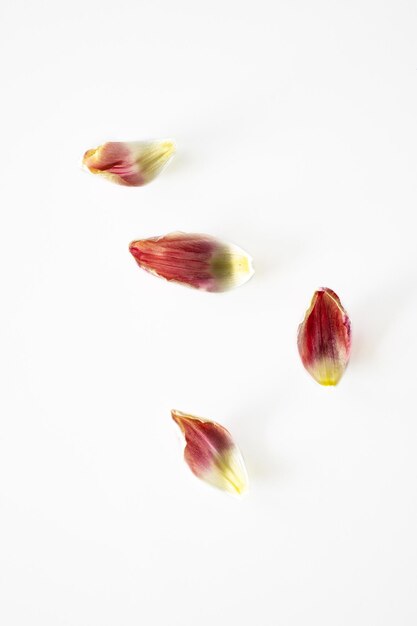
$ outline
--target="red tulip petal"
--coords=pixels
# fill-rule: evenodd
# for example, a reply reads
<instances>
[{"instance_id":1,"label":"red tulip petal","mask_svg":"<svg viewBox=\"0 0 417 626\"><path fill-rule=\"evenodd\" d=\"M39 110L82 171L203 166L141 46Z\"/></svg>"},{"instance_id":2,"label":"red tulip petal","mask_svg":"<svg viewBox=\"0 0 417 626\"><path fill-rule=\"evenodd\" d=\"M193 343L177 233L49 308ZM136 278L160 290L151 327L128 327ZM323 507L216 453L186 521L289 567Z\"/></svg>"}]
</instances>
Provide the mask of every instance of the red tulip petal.
<instances>
[{"instance_id":1,"label":"red tulip petal","mask_svg":"<svg viewBox=\"0 0 417 626\"><path fill-rule=\"evenodd\" d=\"M242 250L236 246L222 243L207 235L179 233L172 233L165 236L133 241L129 247L131 253L140 267L169 281L173 281L199 289L213 292L226 290L244 283L253 275L253 270L250 257Z\"/></svg>"},{"instance_id":2,"label":"red tulip petal","mask_svg":"<svg viewBox=\"0 0 417 626\"><path fill-rule=\"evenodd\" d=\"M246 469L240 451L234 443L230 433L223 427L217 423L173 410L171 413L174 420L180 428L186 440L186 446L184 452L184 458L193 473L199 478L218 488L225 490L234 494L242 494L246 489L248 484Z\"/></svg>"},{"instance_id":3,"label":"red tulip petal","mask_svg":"<svg viewBox=\"0 0 417 626\"><path fill-rule=\"evenodd\" d=\"M95 149L88 150L84 155L83 163L92 173L101 175L116 183L127 186L141 186L153 179L163 168L171 158L175 150L174 144L170 141L152 142L108 142Z\"/></svg>"},{"instance_id":4,"label":"red tulip petal","mask_svg":"<svg viewBox=\"0 0 417 626\"><path fill-rule=\"evenodd\" d=\"M316 381L323 385L328 386L337 385L347 366L349 360L351 344L351 338L350 321L337 295L331 290L326 287L315 292L310 307L306 313L305 318L298 330L298 348L303 365Z\"/></svg>"}]
</instances>

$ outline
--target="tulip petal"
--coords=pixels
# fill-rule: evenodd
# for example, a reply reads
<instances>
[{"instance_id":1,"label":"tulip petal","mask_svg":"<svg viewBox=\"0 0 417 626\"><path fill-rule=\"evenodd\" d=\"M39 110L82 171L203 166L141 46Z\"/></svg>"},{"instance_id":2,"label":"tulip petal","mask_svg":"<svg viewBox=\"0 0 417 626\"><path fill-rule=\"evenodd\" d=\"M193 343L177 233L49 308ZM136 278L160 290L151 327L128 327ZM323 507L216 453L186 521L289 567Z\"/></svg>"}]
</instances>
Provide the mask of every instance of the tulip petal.
<instances>
[{"instance_id":1,"label":"tulip petal","mask_svg":"<svg viewBox=\"0 0 417 626\"><path fill-rule=\"evenodd\" d=\"M138 265L147 271L168 280L209 292L221 292L241 285L248 281L254 273L251 258L240 248L232 244L225 244L207 235L176 232L165 236L133 241L128 248Z\"/></svg>"},{"instance_id":2,"label":"tulip petal","mask_svg":"<svg viewBox=\"0 0 417 626\"><path fill-rule=\"evenodd\" d=\"M86 150L83 159L83 164L91 173L101 175L115 183L127 186L141 186L149 182L158 175L172 157L175 151L175 144L169 140L162 141L138 142L108 142L94 149Z\"/></svg>"},{"instance_id":3,"label":"tulip petal","mask_svg":"<svg viewBox=\"0 0 417 626\"><path fill-rule=\"evenodd\" d=\"M241 495L248 488L248 477L243 459L229 432L222 426L212 421L186 414L172 409L171 414L173 419L179 426L185 438L186 444L183 457L193 473L202 480L218 488L233 494Z\"/></svg>"},{"instance_id":4,"label":"tulip petal","mask_svg":"<svg viewBox=\"0 0 417 626\"><path fill-rule=\"evenodd\" d=\"M300 325L298 331L298 348L303 365L315 380L323 386L334 386L339 382L348 364L351 346L351 334L350 321L336 293L326 287L315 292L310 307L307 311L304 320Z\"/></svg>"}]
</instances>

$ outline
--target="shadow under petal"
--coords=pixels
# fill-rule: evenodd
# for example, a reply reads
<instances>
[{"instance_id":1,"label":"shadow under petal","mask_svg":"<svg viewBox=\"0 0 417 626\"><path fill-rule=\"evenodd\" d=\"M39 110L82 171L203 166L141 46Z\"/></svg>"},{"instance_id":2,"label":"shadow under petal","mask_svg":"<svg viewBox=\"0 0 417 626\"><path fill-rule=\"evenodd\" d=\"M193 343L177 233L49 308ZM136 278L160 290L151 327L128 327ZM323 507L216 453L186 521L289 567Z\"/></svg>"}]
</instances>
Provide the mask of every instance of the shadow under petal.
<instances>
[{"instance_id":1,"label":"shadow under petal","mask_svg":"<svg viewBox=\"0 0 417 626\"><path fill-rule=\"evenodd\" d=\"M352 312L352 340L351 365L355 363L365 363L376 359L385 336L389 333L408 304L417 297L417 275L413 274L391 282L385 283L370 291L366 298Z\"/></svg>"},{"instance_id":2,"label":"shadow under petal","mask_svg":"<svg viewBox=\"0 0 417 626\"><path fill-rule=\"evenodd\" d=\"M246 462L250 480L252 476L255 481L269 482L288 474L288 470L280 459L279 454L272 444L270 433L270 425L279 420L279 416L283 409L278 399L276 391L271 387L266 393L255 399L251 397L241 408L236 410L236 421L239 425L239 444Z\"/></svg>"}]
</instances>

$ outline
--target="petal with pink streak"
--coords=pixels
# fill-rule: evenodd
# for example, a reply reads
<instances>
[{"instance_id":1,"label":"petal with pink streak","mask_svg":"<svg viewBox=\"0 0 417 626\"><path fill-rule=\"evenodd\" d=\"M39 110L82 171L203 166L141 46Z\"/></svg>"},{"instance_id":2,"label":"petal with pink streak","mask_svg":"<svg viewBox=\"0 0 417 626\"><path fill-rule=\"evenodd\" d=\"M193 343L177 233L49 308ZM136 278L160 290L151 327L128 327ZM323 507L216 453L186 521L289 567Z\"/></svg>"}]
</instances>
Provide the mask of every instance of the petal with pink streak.
<instances>
[{"instance_id":1,"label":"petal with pink streak","mask_svg":"<svg viewBox=\"0 0 417 626\"><path fill-rule=\"evenodd\" d=\"M349 317L343 307L337 294L328 288L323 288L315 292L310 307L306 313L305 318L298 330L298 349L303 364L306 369L317 382L325 386L334 386L339 382L349 362L351 345L351 329Z\"/></svg>"},{"instance_id":2,"label":"petal with pink streak","mask_svg":"<svg viewBox=\"0 0 417 626\"><path fill-rule=\"evenodd\" d=\"M108 142L94 149L90 149L84 154L83 165L91 172L102 176L118 184L128 186L141 186L149 182L159 174L174 154L176 148L171 140L142 142Z\"/></svg>"},{"instance_id":3,"label":"petal with pink streak","mask_svg":"<svg viewBox=\"0 0 417 626\"><path fill-rule=\"evenodd\" d=\"M241 495L248 487L247 473L242 456L228 431L218 423L174 410L171 413L174 420L180 428L184 436L186 443L183 457L193 473L202 480L218 488L233 494Z\"/></svg>"},{"instance_id":4,"label":"petal with pink streak","mask_svg":"<svg viewBox=\"0 0 417 626\"><path fill-rule=\"evenodd\" d=\"M225 244L208 235L183 233L177 232L165 236L133 241L128 248L139 266L149 272L173 282L177 282L198 289L213 292L225 291L242 284L251 278L253 274L252 260L243 250L232 244Z\"/></svg>"}]
</instances>

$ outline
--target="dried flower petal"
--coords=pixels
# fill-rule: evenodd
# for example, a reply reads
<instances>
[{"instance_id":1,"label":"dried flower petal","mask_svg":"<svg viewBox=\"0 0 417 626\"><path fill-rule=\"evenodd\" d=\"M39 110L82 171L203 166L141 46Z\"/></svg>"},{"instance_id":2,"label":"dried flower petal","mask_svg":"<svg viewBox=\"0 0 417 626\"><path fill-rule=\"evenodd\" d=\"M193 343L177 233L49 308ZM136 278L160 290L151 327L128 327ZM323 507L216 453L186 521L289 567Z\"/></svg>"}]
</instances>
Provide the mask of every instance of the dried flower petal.
<instances>
[{"instance_id":1,"label":"dried flower petal","mask_svg":"<svg viewBox=\"0 0 417 626\"><path fill-rule=\"evenodd\" d=\"M298 330L298 349L304 366L316 381L322 385L329 386L336 385L341 378L347 366L350 354L351 342L350 320L341 304L339 297L331 289L323 288L315 292L310 307L306 313L305 318Z\"/></svg>"},{"instance_id":2,"label":"dried flower petal","mask_svg":"<svg viewBox=\"0 0 417 626\"><path fill-rule=\"evenodd\" d=\"M186 440L186 446L184 452L184 458L193 473L199 478L218 488L236 495L242 494L248 487L247 473L241 453L235 444L229 432L222 426L214 422L172 410L171 415L180 428Z\"/></svg>"},{"instance_id":3,"label":"dried flower petal","mask_svg":"<svg viewBox=\"0 0 417 626\"><path fill-rule=\"evenodd\" d=\"M162 141L138 142L108 142L96 148L86 151L83 158L83 164L91 173L101 175L116 183L127 186L141 186L149 182L156 177L172 157L175 151L175 144L169 140Z\"/></svg>"},{"instance_id":4,"label":"dried flower petal","mask_svg":"<svg viewBox=\"0 0 417 626\"><path fill-rule=\"evenodd\" d=\"M252 276L254 272L251 259L242 249L232 244L222 243L212 237L205 235L176 232L165 236L133 241L129 247L131 253L140 267L169 281L173 281L206 291L215 292L225 291L247 282Z\"/></svg>"}]
</instances>

